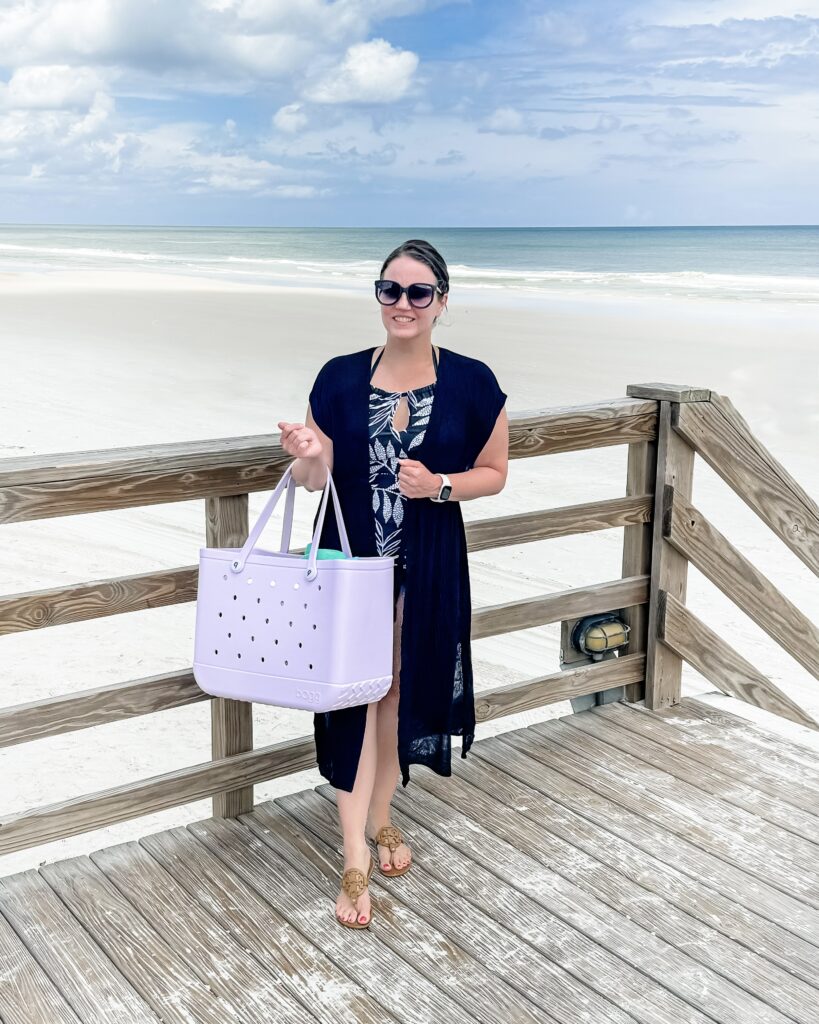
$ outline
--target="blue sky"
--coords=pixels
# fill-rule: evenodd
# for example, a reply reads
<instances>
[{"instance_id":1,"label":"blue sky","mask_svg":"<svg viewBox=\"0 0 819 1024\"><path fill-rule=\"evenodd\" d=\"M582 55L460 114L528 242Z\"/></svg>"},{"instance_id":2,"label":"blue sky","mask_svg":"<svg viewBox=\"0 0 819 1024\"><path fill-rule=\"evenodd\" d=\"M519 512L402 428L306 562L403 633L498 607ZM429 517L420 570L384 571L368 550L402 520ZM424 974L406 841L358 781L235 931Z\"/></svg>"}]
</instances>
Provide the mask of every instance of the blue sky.
<instances>
[{"instance_id":1,"label":"blue sky","mask_svg":"<svg viewBox=\"0 0 819 1024\"><path fill-rule=\"evenodd\" d=\"M685 0L553 3L525 0L5 0L0 6L0 221L47 223L492 226L818 223L819 217L819 0Z\"/></svg>"}]
</instances>

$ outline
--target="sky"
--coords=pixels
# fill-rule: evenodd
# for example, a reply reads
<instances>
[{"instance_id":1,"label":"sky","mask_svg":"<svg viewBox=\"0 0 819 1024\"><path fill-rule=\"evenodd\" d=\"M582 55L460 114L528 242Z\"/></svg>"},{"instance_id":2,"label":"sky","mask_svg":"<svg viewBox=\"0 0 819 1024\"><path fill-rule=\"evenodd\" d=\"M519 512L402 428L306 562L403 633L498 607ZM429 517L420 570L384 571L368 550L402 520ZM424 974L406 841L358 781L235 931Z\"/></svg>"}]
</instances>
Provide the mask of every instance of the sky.
<instances>
[{"instance_id":1,"label":"sky","mask_svg":"<svg viewBox=\"0 0 819 1024\"><path fill-rule=\"evenodd\" d=\"M0 223L342 226L505 226L819 223L819 0L642 0L550 2L535 0L0 0Z\"/></svg>"}]
</instances>

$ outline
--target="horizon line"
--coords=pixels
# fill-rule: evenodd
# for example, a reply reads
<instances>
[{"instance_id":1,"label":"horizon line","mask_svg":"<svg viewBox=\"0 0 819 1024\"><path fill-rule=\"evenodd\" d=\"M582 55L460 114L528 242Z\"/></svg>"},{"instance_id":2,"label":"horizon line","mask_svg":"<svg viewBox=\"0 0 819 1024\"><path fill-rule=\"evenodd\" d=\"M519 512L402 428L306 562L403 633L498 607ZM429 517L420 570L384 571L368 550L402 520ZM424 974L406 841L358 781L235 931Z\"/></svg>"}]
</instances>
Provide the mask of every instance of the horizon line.
<instances>
[{"instance_id":1,"label":"horizon line","mask_svg":"<svg viewBox=\"0 0 819 1024\"><path fill-rule=\"evenodd\" d=\"M473 225L429 226L383 225L290 225L268 224L182 224L160 223L152 224L130 223L44 222L12 222L0 222L0 228L28 227L39 228L86 228L179 229L183 230L198 229L239 230L249 229L264 230L326 230L381 231L389 230L416 231L497 231L580 230L656 230L677 229L694 230L718 228L727 229L758 228L818 228L819 224L809 223L754 223L732 224L659 224L541 225Z\"/></svg>"}]
</instances>

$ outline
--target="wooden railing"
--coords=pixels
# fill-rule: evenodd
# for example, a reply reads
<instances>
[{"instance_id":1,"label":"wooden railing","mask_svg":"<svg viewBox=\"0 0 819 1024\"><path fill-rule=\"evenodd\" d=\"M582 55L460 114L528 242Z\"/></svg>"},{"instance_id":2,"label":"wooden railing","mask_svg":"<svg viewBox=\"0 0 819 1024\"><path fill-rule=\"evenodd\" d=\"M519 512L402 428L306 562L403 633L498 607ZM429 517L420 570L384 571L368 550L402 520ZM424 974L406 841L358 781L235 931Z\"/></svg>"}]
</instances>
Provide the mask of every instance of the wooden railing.
<instances>
[{"instance_id":1,"label":"wooden railing","mask_svg":"<svg viewBox=\"0 0 819 1024\"><path fill-rule=\"evenodd\" d=\"M632 627L627 652L477 694L476 718L484 721L562 700L614 694L655 707L679 701L682 659L690 662L718 687L802 722L814 722L684 608L687 561L701 567L803 664L817 675L818 631L772 588L748 574L748 564L689 504L694 450L699 451L815 571L819 562L817 508L751 434L724 398L702 390L654 384L631 386L627 398L510 416L510 459L628 444L626 496L466 523L467 549L474 551L623 526L622 578L474 610L471 636L475 639L560 622L564 638L578 618L615 610ZM315 767L313 735L253 749L252 704L209 696L199 689L189 669L140 678L23 704L0 711L0 746L7 746L207 700L212 708L212 761L7 816L0 823L0 854L26 848L211 796L214 816L234 816L253 808L253 784ZM277 434L250 437L0 460L0 524L205 498L207 547L238 547L248 538L248 493L274 488L292 458L280 448ZM0 597L0 635L196 600L198 565ZM726 419L733 432L726 440Z\"/></svg>"}]
</instances>

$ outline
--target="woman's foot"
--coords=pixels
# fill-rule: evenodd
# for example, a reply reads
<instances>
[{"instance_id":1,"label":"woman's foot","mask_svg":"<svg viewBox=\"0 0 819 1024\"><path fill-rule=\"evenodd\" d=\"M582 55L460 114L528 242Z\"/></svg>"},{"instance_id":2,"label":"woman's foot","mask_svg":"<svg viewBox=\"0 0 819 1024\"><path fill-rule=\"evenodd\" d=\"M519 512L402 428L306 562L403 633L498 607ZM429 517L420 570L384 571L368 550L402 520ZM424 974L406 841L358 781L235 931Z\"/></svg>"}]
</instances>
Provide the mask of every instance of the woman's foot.
<instances>
[{"instance_id":1,"label":"woman's foot","mask_svg":"<svg viewBox=\"0 0 819 1024\"><path fill-rule=\"evenodd\" d=\"M335 909L336 916L341 921L353 922L365 924L369 921L371 914L371 908L369 890L366 886L354 902L341 887ZM352 868L359 869L366 879L372 859L372 855L367 847L362 847L345 855L343 871Z\"/></svg>"},{"instance_id":2,"label":"woman's foot","mask_svg":"<svg viewBox=\"0 0 819 1024\"><path fill-rule=\"evenodd\" d=\"M382 869L387 870L391 868L402 869L410 863L412 858L411 850L405 843L401 843L391 851L389 847L378 844L377 848L379 860ZM368 820L365 834L373 843L378 832L383 825L391 825L389 820L377 826L372 826Z\"/></svg>"}]
</instances>

